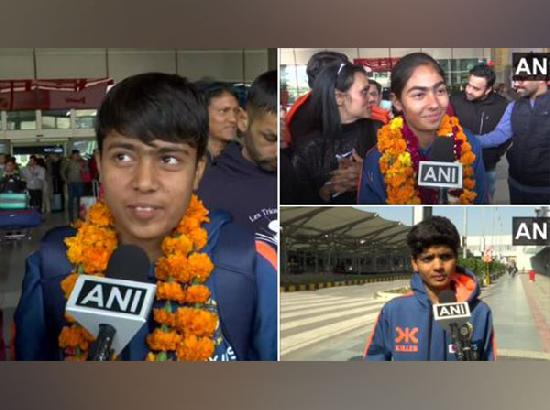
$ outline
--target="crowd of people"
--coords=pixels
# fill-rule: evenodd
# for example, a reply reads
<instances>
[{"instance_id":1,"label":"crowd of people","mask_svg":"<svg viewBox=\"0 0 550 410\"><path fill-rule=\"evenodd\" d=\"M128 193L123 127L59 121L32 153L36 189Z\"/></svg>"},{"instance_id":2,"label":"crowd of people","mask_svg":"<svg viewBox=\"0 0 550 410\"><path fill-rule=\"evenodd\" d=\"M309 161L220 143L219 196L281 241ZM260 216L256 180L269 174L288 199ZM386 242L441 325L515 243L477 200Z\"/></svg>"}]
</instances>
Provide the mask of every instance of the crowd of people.
<instances>
[{"instance_id":1,"label":"crowd of people","mask_svg":"<svg viewBox=\"0 0 550 410\"><path fill-rule=\"evenodd\" d=\"M513 81L513 90L504 84L496 84L496 74L489 64L479 63L470 70L467 82L458 94L450 96L445 72L434 58L424 53L412 53L401 57L392 69L389 90L384 90L361 65L354 64L342 53L323 51L312 56L308 62L307 71L310 92L298 98L282 119L281 184L281 203L286 204L479 204L496 203L496 166L505 153L509 164L508 181L510 204L544 204L550 202L550 166L545 158L550 154L550 141L547 137L550 128L550 95L547 81ZM453 160L462 164L462 188L444 191L417 185L419 162L431 160L433 142L440 136L451 139Z\"/></svg>"},{"instance_id":2,"label":"crowd of people","mask_svg":"<svg viewBox=\"0 0 550 410\"><path fill-rule=\"evenodd\" d=\"M6 154L0 154L0 193L12 193L16 194L29 193L29 206L46 216L52 212L65 210L65 198L67 198L66 205L70 222L75 220L79 215L78 210L80 198L86 195L92 195L92 183L99 179L95 155L90 155L87 159L82 157L79 150L73 150L68 158L57 154L31 155L25 165L19 164L16 157Z\"/></svg>"}]
</instances>

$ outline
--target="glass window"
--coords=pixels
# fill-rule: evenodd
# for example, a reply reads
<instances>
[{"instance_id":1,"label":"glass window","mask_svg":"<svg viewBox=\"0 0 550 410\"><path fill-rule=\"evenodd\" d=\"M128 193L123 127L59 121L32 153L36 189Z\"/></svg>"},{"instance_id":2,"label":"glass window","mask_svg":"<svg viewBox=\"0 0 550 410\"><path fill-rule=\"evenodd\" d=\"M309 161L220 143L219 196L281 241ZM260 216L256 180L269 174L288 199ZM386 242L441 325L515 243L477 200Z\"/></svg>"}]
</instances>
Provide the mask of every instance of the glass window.
<instances>
[{"instance_id":1,"label":"glass window","mask_svg":"<svg viewBox=\"0 0 550 410\"><path fill-rule=\"evenodd\" d=\"M298 97L307 93L309 89L306 69L307 65L281 65L281 88L282 94L287 99L286 104L288 106L292 106ZM286 101L282 101L283 105Z\"/></svg>"},{"instance_id":2,"label":"glass window","mask_svg":"<svg viewBox=\"0 0 550 410\"><path fill-rule=\"evenodd\" d=\"M75 149L79 150L82 157L86 159L88 159L92 156L93 152L97 147L97 143L95 139L87 139L85 140L80 140L72 141L72 146L70 150Z\"/></svg>"},{"instance_id":3,"label":"glass window","mask_svg":"<svg viewBox=\"0 0 550 410\"><path fill-rule=\"evenodd\" d=\"M97 114L97 109L81 109L79 110L75 110L75 124L77 129L93 129L95 126L95 122Z\"/></svg>"},{"instance_id":4,"label":"glass window","mask_svg":"<svg viewBox=\"0 0 550 410\"><path fill-rule=\"evenodd\" d=\"M71 127L70 117L71 113L69 109L61 109L57 110L48 110L42 111L42 129L70 129Z\"/></svg>"},{"instance_id":5,"label":"glass window","mask_svg":"<svg viewBox=\"0 0 550 410\"><path fill-rule=\"evenodd\" d=\"M7 111L7 130L21 130L36 129L36 113L33 109L32 111Z\"/></svg>"}]
</instances>

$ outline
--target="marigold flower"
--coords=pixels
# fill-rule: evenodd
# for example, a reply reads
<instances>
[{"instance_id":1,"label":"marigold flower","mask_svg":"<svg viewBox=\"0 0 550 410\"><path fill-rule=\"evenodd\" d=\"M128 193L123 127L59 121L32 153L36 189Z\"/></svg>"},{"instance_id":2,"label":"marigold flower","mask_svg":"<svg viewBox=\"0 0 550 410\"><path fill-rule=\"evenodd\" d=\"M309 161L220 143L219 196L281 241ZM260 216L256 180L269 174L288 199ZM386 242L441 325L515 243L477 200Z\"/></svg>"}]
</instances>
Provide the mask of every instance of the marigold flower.
<instances>
[{"instance_id":1,"label":"marigold flower","mask_svg":"<svg viewBox=\"0 0 550 410\"><path fill-rule=\"evenodd\" d=\"M78 278L78 274L74 273L71 273L71 274L61 281L61 287L64 293L66 299L68 299L73 290L75 285Z\"/></svg>"},{"instance_id":2,"label":"marigold flower","mask_svg":"<svg viewBox=\"0 0 550 410\"><path fill-rule=\"evenodd\" d=\"M211 337L215 332L218 326L218 318L216 314L200 309L182 307L177 310L176 315L176 329L183 333L199 336L206 336Z\"/></svg>"},{"instance_id":3,"label":"marigold flower","mask_svg":"<svg viewBox=\"0 0 550 410\"><path fill-rule=\"evenodd\" d=\"M165 282L159 281L157 283L156 294L157 300L163 300L174 301L180 303L185 302L186 298L186 292L178 282Z\"/></svg>"},{"instance_id":4,"label":"marigold flower","mask_svg":"<svg viewBox=\"0 0 550 410\"><path fill-rule=\"evenodd\" d=\"M164 280L171 278L178 281L182 283L188 282L191 278L189 268L188 269L189 262L187 257L182 255L177 254L171 256L159 259L157 263L155 274L157 279Z\"/></svg>"},{"instance_id":5,"label":"marigold flower","mask_svg":"<svg viewBox=\"0 0 550 410\"><path fill-rule=\"evenodd\" d=\"M463 187L469 190L471 190L474 188L475 184L475 183L472 179L468 178L465 178L463 181Z\"/></svg>"},{"instance_id":6,"label":"marigold flower","mask_svg":"<svg viewBox=\"0 0 550 410\"><path fill-rule=\"evenodd\" d=\"M151 335L147 336L146 341L151 350L159 351L163 351L176 350L177 346L181 341L182 337L175 332L176 331L165 332L157 328Z\"/></svg>"},{"instance_id":7,"label":"marigold flower","mask_svg":"<svg viewBox=\"0 0 550 410\"><path fill-rule=\"evenodd\" d=\"M187 288L186 295L186 303L206 303L209 299L211 294L209 288L203 285L194 285Z\"/></svg>"},{"instance_id":8,"label":"marigold flower","mask_svg":"<svg viewBox=\"0 0 550 410\"><path fill-rule=\"evenodd\" d=\"M389 129L392 130L402 129L403 127L403 119L401 116L397 116L399 117L396 117L389 122Z\"/></svg>"},{"instance_id":9,"label":"marigold flower","mask_svg":"<svg viewBox=\"0 0 550 410\"><path fill-rule=\"evenodd\" d=\"M206 281L209 277L214 267L208 255L204 253L201 254L195 253L188 258L188 262L187 267L189 274L190 278L195 279L202 283Z\"/></svg>"},{"instance_id":10,"label":"marigold flower","mask_svg":"<svg viewBox=\"0 0 550 410\"><path fill-rule=\"evenodd\" d=\"M174 327L176 322L176 316L174 313L170 313L166 311L163 309L154 309L154 319L157 323L166 325L172 327Z\"/></svg>"},{"instance_id":11,"label":"marigold flower","mask_svg":"<svg viewBox=\"0 0 550 410\"><path fill-rule=\"evenodd\" d=\"M88 209L88 213L87 215L86 222L99 226L112 226L114 221L109 209L104 203L98 202Z\"/></svg>"},{"instance_id":12,"label":"marigold flower","mask_svg":"<svg viewBox=\"0 0 550 410\"><path fill-rule=\"evenodd\" d=\"M163 241L162 245L162 249L165 255L176 254L186 255L192 250L193 244L192 240L186 235L181 235L178 237L166 237Z\"/></svg>"},{"instance_id":13,"label":"marigold flower","mask_svg":"<svg viewBox=\"0 0 550 410\"><path fill-rule=\"evenodd\" d=\"M58 338L59 346L63 348L70 347L78 347L83 350L87 350L90 342L94 340L93 336L90 334L82 327L80 325L74 324L75 325L68 326L64 326Z\"/></svg>"},{"instance_id":14,"label":"marigold flower","mask_svg":"<svg viewBox=\"0 0 550 410\"><path fill-rule=\"evenodd\" d=\"M188 335L183 340L176 350L178 360L185 361L206 361L213 355L215 348L214 343L210 338L198 337L194 335Z\"/></svg>"},{"instance_id":15,"label":"marigold flower","mask_svg":"<svg viewBox=\"0 0 550 410\"><path fill-rule=\"evenodd\" d=\"M186 218L190 219L194 219L199 221L199 223L205 223L209 222L208 214L209 214L208 210L204 206L202 202L196 195L192 195L190 202L186 211Z\"/></svg>"},{"instance_id":16,"label":"marigold flower","mask_svg":"<svg viewBox=\"0 0 550 410\"><path fill-rule=\"evenodd\" d=\"M208 238L208 237L207 233L205 229L199 227L194 229L190 230L188 234L189 238L191 239L196 250L198 250L202 249L206 246Z\"/></svg>"},{"instance_id":17,"label":"marigold flower","mask_svg":"<svg viewBox=\"0 0 550 410\"><path fill-rule=\"evenodd\" d=\"M402 117L397 117L381 129L378 133L377 147L381 154L379 162L379 168L386 184L387 204L418 204L422 202L417 184L415 169L416 165L414 161L418 161L418 154L408 149L416 149L414 145L409 148L407 138L404 134L404 121ZM456 153L460 156L459 161L463 164L465 189L475 186L475 181L469 177L473 176L473 171L470 166L475 160L475 156L457 118L445 115L442 119L437 133L438 137L454 138ZM471 199L472 195L468 194L461 197L465 201Z\"/></svg>"}]
</instances>

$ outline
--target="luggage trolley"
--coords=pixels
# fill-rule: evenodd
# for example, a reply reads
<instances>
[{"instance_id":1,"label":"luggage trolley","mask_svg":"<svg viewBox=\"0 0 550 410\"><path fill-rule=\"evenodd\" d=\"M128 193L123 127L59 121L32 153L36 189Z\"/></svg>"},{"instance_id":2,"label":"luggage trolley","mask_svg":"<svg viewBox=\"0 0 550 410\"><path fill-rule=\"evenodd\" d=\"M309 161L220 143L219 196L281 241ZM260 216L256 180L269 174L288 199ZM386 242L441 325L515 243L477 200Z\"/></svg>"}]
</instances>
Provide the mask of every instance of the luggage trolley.
<instances>
[{"instance_id":1,"label":"luggage trolley","mask_svg":"<svg viewBox=\"0 0 550 410\"><path fill-rule=\"evenodd\" d=\"M0 193L0 243L12 240L30 239L32 229L41 225L42 221L42 216L37 210L29 206L29 197L28 193Z\"/></svg>"}]
</instances>

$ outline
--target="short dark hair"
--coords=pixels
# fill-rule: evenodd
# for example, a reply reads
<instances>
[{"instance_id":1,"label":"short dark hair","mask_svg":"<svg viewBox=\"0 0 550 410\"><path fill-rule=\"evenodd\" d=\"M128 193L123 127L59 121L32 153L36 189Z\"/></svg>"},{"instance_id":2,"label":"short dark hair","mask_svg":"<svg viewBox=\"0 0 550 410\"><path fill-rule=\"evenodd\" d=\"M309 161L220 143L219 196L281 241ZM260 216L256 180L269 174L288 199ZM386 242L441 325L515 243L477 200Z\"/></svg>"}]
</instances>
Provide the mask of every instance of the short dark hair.
<instances>
[{"instance_id":1,"label":"short dark hair","mask_svg":"<svg viewBox=\"0 0 550 410\"><path fill-rule=\"evenodd\" d=\"M259 75L254 81L248 92L247 103L247 109L250 108L253 113L260 112L276 114L277 112L277 96L278 92L277 87L277 70L272 70Z\"/></svg>"},{"instance_id":2,"label":"short dark hair","mask_svg":"<svg viewBox=\"0 0 550 410\"><path fill-rule=\"evenodd\" d=\"M391 72L391 82L390 89L397 99L400 99L402 93L405 87L407 82L417 67L423 65L431 65L440 75L445 82L445 73L437 61L429 55L425 53L418 52L408 54L401 58L400 59L393 68Z\"/></svg>"},{"instance_id":3,"label":"short dark hair","mask_svg":"<svg viewBox=\"0 0 550 410\"><path fill-rule=\"evenodd\" d=\"M377 89L379 96L382 92L382 88L381 84L376 81L372 79L368 79L369 85L374 85Z\"/></svg>"},{"instance_id":4,"label":"short dark hair","mask_svg":"<svg viewBox=\"0 0 550 410\"><path fill-rule=\"evenodd\" d=\"M96 130L99 151L101 152L104 140L110 131L115 131L127 137L137 138L147 145L156 139L177 143L185 143L197 150L197 160L205 154L208 138L208 109L204 98L198 91L195 86L179 75L160 73L146 73L129 77L113 87L107 94L98 111Z\"/></svg>"},{"instance_id":5,"label":"short dark hair","mask_svg":"<svg viewBox=\"0 0 550 410\"><path fill-rule=\"evenodd\" d=\"M306 72L308 76L308 84L310 88L313 88L315 80L322 69L329 65L334 64L342 64L349 63L349 59L345 54L337 52L327 51L324 51L313 54L310 58L307 65Z\"/></svg>"},{"instance_id":6,"label":"short dark hair","mask_svg":"<svg viewBox=\"0 0 550 410\"><path fill-rule=\"evenodd\" d=\"M469 74L478 77L483 77L486 81L487 87L493 87L496 80L496 76L494 70L491 69L490 66L485 63L480 63L475 65L469 72Z\"/></svg>"},{"instance_id":7,"label":"short dark hair","mask_svg":"<svg viewBox=\"0 0 550 410\"><path fill-rule=\"evenodd\" d=\"M431 247L436 246L447 246L453 250L456 257L460 246L460 236L456 228L448 218L440 216L433 216L419 223L411 229L407 236L407 244L410 250L413 259L416 259L422 252Z\"/></svg>"},{"instance_id":8,"label":"short dark hair","mask_svg":"<svg viewBox=\"0 0 550 410\"><path fill-rule=\"evenodd\" d=\"M232 96L239 100L239 98L235 90L231 84L219 81L207 82L200 81L195 83L198 89L204 96L206 100L207 106L210 104L212 98L218 97L227 94Z\"/></svg>"}]
</instances>

